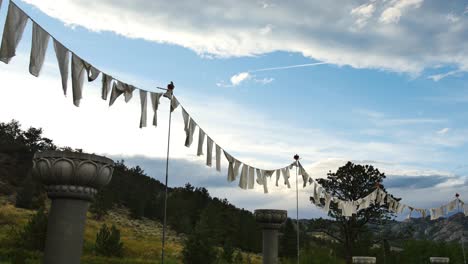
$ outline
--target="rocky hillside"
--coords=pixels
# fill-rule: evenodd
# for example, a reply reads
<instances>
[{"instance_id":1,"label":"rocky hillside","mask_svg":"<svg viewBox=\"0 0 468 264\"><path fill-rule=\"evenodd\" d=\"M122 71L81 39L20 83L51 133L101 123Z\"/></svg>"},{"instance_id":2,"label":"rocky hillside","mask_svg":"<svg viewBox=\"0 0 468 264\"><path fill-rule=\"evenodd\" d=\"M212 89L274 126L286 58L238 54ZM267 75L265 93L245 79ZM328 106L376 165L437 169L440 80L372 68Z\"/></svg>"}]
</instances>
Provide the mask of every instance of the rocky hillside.
<instances>
[{"instance_id":1,"label":"rocky hillside","mask_svg":"<svg viewBox=\"0 0 468 264\"><path fill-rule=\"evenodd\" d=\"M422 239L436 241L452 242L453 241L461 241L464 232L465 241L468 241L468 218L461 213L457 213L447 218L441 218L437 220L431 221L427 217L426 219L420 218L413 218L400 222L393 222L386 227L387 230L393 233L406 233L411 235L415 239Z\"/></svg>"}]
</instances>

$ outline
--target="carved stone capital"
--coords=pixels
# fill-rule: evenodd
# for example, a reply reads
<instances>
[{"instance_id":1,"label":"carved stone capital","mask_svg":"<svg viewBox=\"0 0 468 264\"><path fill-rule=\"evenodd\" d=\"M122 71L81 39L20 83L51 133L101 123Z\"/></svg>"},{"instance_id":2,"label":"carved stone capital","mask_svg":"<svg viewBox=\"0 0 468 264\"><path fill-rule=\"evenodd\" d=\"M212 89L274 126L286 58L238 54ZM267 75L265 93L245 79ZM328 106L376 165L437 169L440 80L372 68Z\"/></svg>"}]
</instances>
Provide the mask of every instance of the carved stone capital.
<instances>
[{"instance_id":1,"label":"carved stone capital","mask_svg":"<svg viewBox=\"0 0 468 264\"><path fill-rule=\"evenodd\" d=\"M34 155L33 162L33 176L43 183L50 199L59 198L63 198L82 199L89 200L96 194L98 189L108 184L112 177L114 162L110 159L96 155L63 151L48 151L44 152L38 152Z\"/></svg>"},{"instance_id":2,"label":"carved stone capital","mask_svg":"<svg viewBox=\"0 0 468 264\"><path fill-rule=\"evenodd\" d=\"M287 211L285 210L263 209L258 209L254 211L256 222L260 224L261 225L263 229L279 229L284 222L286 221L287 217Z\"/></svg>"}]
</instances>

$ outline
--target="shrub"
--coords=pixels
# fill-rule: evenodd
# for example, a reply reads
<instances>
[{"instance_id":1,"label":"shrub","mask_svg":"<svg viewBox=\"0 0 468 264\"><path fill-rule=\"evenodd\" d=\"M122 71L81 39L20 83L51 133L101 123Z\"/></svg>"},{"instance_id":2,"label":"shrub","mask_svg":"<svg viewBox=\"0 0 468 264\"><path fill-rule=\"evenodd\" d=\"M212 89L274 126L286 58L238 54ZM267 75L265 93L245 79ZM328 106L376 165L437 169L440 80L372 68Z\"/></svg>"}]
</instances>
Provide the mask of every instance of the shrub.
<instances>
[{"instance_id":1,"label":"shrub","mask_svg":"<svg viewBox=\"0 0 468 264\"><path fill-rule=\"evenodd\" d=\"M23 230L19 232L18 246L28 250L35 250L42 251L44 250L46 237L47 229L48 218L47 213L44 208L40 208L32 217L25 226Z\"/></svg>"},{"instance_id":2,"label":"shrub","mask_svg":"<svg viewBox=\"0 0 468 264\"><path fill-rule=\"evenodd\" d=\"M107 256L108 257L112 256L117 257L122 257L123 253L123 244L120 240L120 230L115 227L113 224L110 230L105 223L103 224L100 229L96 236L95 251L97 255Z\"/></svg>"}]
</instances>

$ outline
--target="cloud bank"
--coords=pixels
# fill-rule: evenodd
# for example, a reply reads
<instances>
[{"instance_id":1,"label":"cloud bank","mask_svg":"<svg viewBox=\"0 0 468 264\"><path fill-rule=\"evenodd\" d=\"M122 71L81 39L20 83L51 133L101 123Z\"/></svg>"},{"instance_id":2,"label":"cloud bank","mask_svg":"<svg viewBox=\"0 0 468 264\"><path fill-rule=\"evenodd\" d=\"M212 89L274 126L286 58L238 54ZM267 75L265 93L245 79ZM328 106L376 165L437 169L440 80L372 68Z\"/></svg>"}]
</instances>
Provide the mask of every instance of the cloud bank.
<instances>
[{"instance_id":1,"label":"cloud bank","mask_svg":"<svg viewBox=\"0 0 468 264\"><path fill-rule=\"evenodd\" d=\"M197 4L190 0L170 1L156 0L152 1L140 0L104 0L97 2L90 0L22 0L27 3L33 5L48 15L62 21L68 25L81 26L93 31L110 31L131 38L139 38L156 42L173 44L188 48L201 55L223 57L255 56L276 51L296 52L314 60L340 65L346 65L358 68L367 68L380 69L417 75L425 70L442 66L450 66L461 72L468 70L468 19L466 15L466 5L461 1L454 2L449 5L437 0L410 0L330 1L310 1L302 0L290 2L262 1L235 1L225 0L205 2ZM458 19L446 19L449 14Z\"/></svg>"}]
</instances>

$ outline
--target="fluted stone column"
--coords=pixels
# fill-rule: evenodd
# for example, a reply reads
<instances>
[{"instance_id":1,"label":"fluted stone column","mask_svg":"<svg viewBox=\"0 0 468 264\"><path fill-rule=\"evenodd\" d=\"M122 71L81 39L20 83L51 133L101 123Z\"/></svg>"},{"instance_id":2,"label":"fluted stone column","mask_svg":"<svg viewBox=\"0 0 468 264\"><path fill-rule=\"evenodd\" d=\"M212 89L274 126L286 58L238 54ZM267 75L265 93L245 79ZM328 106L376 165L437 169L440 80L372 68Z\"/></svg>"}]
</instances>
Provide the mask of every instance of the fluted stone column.
<instances>
[{"instance_id":1,"label":"fluted stone column","mask_svg":"<svg viewBox=\"0 0 468 264\"><path fill-rule=\"evenodd\" d=\"M278 264L278 230L281 226L287 219L287 211L283 210L259 209L255 211L255 218L262 228L263 238L263 244L262 248L263 256L263 264Z\"/></svg>"},{"instance_id":2,"label":"fluted stone column","mask_svg":"<svg viewBox=\"0 0 468 264\"><path fill-rule=\"evenodd\" d=\"M52 201L48 219L47 234L44 255L44 264L79 264L82 253L85 222L86 222L86 215L90 203L99 188L108 184L112 178L113 168L114 164L112 160L104 157L82 153L55 151L37 152L33 158L34 168L34 175L40 182L44 184L48 196Z\"/></svg>"},{"instance_id":3,"label":"fluted stone column","mask_svg":"<svg viewBox=\"0 0 468 264\"><path fill-rule=\"evenodd\" d=\"M356 257L352 257L353 264L375 264L376 262L376 258L374 257L354 256Z\"/></svg>"}]
</instances>

